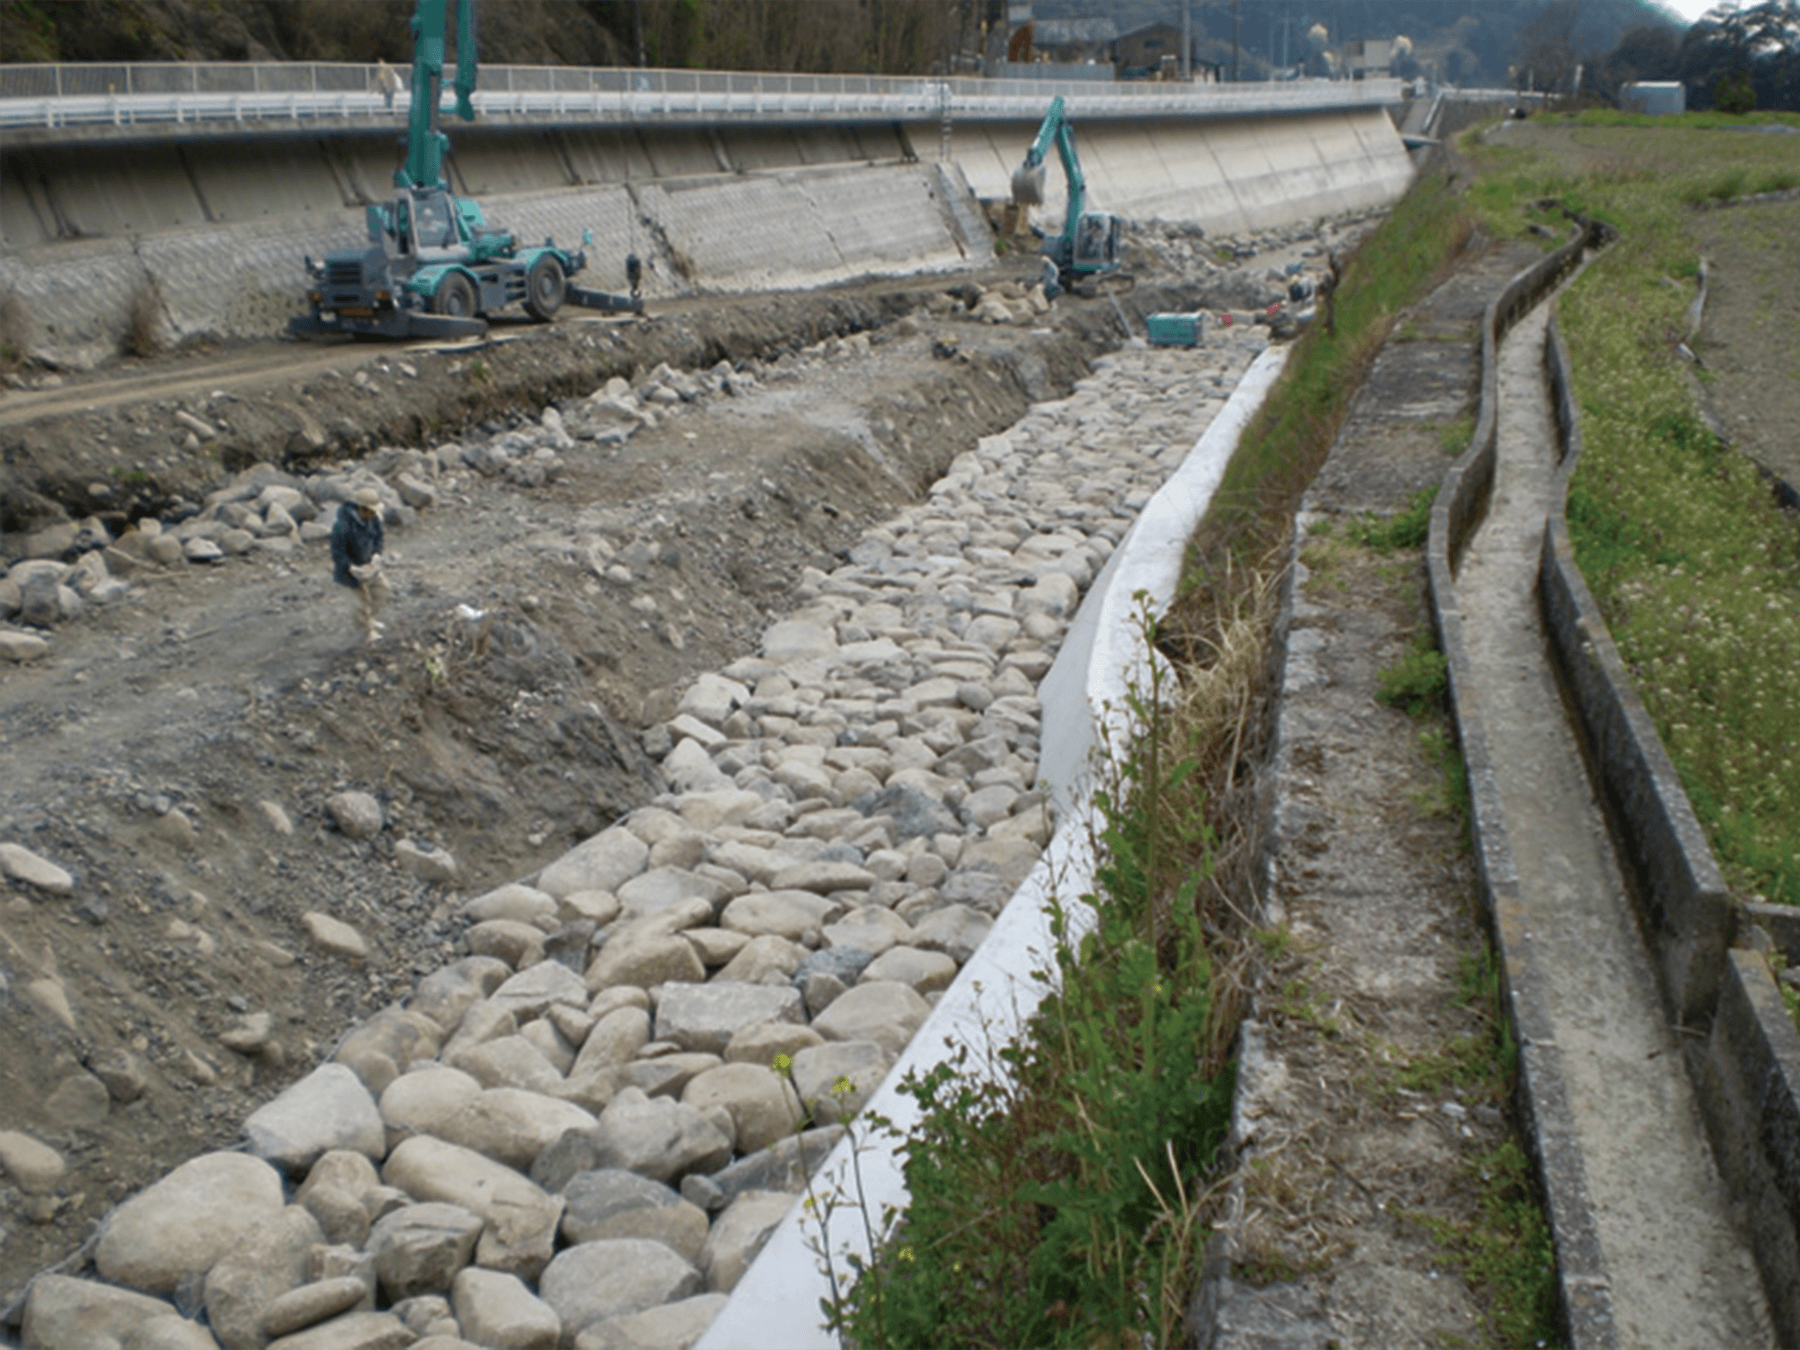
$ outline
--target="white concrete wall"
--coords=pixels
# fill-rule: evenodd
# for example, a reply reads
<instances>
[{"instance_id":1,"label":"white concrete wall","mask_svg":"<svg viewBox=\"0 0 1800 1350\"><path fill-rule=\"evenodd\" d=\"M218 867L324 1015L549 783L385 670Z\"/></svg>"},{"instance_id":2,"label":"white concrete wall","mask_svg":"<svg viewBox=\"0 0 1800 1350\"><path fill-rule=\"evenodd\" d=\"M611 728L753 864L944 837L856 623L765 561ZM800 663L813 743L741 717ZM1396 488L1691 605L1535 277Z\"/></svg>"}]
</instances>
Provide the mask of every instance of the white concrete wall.
<instances>
[{"instance_id":1,"label":"white concrete wall","mask_svg":"<svg viewBox=\"0 0 1800 1350\"><path fill-rule=\"evenodd\" d=\"M904 129L714 134L706 128L618 134L468 134L450 168L458 189L478 197L491 221L532 242L550 236L571 247L592 230L586 286L623 292L625 255L635 251L646 264L645 297L820 285L866 275L901 275L991 262L991 243L949 196L959 175L897 157L907 139L928 158L940 139L936 123ZM279 332L302 307L302 256L362 245L362 200L387 195L398 150L385 136L84 146L60 154L35 148L0 166L0 297L7 299L8 341L59 366L89 367L116 354L136 306L147 296L165 344L197 336L247 337ZM1249 119L1101 121L1075 128L1092 207L1134 219L1190 223L1216 234L1239 233L1384 205L1403 193L1412 173L1402 142L1383 111L1360 110ZM957 125L952 159L976 197L1003 198L1037 126L1023 122ZM1052 166L1039 224L1060 226L1063 173ZM804 162L831 153L892 157L750 169L788 152ZM57 240L58 218L85 238Z\"/></svg>"},{"instance_id":2,"label":"white concrete wall","mask_svg":"<svg viewBox=\"0 0 1800 1350\"><path fill-rule=\"evenodd\" d=\"M1379 207L1398 198L1410 182L1412 169L1399 136L1384 110L1368 109L1262 118L1197 121L1107 121L1075 126L1077 151L1088 186L1088 208L1133 218L1196 224L1214 234L1243 233L1308 219ZM980 198L1009 198L1011 176L1035 135L1036 124L983 123L953 128L953 152ZM1060 228L1066 191L1060 165L1048 169L1045 204L1034 212L1034 221L1047 228Z\"/></svg>"}]
</instances>

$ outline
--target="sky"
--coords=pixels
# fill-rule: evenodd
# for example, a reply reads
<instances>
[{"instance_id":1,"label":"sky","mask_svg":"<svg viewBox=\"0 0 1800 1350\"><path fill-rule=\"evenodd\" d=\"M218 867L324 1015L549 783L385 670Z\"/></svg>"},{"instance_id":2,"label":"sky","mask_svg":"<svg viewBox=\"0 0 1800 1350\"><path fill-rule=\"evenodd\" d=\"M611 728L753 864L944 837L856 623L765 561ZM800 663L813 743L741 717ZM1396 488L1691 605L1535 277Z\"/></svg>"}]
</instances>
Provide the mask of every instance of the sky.
<instances>
[{"instance_id":1,"label":"sky","mask_svg":"<svg viewBox=\"0 0 1800 1350\"><path fill-rule=\"evenodd\" d=\"M1697 19L1707 10L1715 6L1719 0L1657 0L1663 7L1678 15L1685 21L1690 23Z\"/></svg>"}]
</instances>

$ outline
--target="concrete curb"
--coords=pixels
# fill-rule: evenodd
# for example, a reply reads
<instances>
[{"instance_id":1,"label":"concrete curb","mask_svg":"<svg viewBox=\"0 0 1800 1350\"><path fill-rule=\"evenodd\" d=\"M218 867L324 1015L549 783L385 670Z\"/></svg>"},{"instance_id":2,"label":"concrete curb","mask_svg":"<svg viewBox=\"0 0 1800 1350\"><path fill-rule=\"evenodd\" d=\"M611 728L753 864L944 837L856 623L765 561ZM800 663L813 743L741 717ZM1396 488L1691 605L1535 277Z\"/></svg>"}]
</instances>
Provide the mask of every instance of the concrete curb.
<instances>
[{"instance_id":1,"label":"concrete curb","mask_svg":"<svg viewBox=\"0 0 1800 1350\"><path fill-rule=\"evenodd\" d=\"M966 1050L970 1064L999 1074L998 1049L1016 1037L1048 988L1033 972L1056 969L1049 926L1053 905L1065 905L1070 934L1077 939L1091 921L1091 911L1073 900L1090 890L1093 860L1088 845L1092 799L1086 769L1097 745L1119 746L1129 732L1124 695L1134 684L1143 688L1150 654L1130 613L1142 594L1152 613L1161 613L1173 597L1187 538L1205 509L1242 432L1286 363L1288 348L1269 348L1258 357L1174 476L1156 493L1085 598L1053 668L1043 682L1045 745L1040 762L1065 813L1043 856L863 1111L863 1120L880 1115L893 1129L876 1139L866 1126L841 1143L812 1177L811 1193L834 1200L815 1211L797 1205L777 1227L695 1350L751 1350L780 1344L788 1350L834 1350L838 1339L820 1326L820 1306L832 1293L818 1254L827 1245L838 1272L871 1253L864 1221L882 1233L906 1204L906 1186L897 1145L920 1120L916 1102L898 1090L898 1082Z\"/></svg>"},{"instance_id":2,"label":"concrete curb","mask_svg":"<svg viewBox=\"0 0 1800 1350\"><path fill-rule=\"evenodd\" d=\"M1615 838L1620 840L1642 927L1660 973L1665 1006L1677 1025L1711 1033L1690 1043L1687 1058L1720 1172L1739 1202L1782 1345L1800 1344L1800 1040L1765 960L1750 952L1729 949L1734 914L1728 890L1683 788L1576 564L1566 520L1567 489L1583 449L1566 348L1553 315L1544 356L1554 396L1562 460L1544 540L1538 595L1551 654L1572 705L1588 763ZM1752 905L1741 909L1743 925L1761 924L1789 960L1800 960L1800 914L1784 906Z\"/></svg>"},{"instance_id":3,"label":"concrete curb","mask_svg":"<svg viewBox=\"0 0 1800 1350\"><path fill-rule=\"evenodd\" d=\"M1469 651L1454 587L1454 567L1489 507L1497 460L1497 351L1502 335L1574 265L1594 234L1585 226L1570 241L1514 278L1488 305L1482 320L1479 415L1471 445L1447 473L1432 510L1427 555L1433 621L1444 656L1471 793L1472 825L1479 879L1503 973L1506 1002L1520 1045L1519 1103L1543 1188L1557 1257L1560 1312L1569 1344L1577 1350L1617 1345L1610 1280L1601 1254L1579 1146L1563 1079L1562 1056L1548 1010L1548 998L1526 922L1487 734L1476 711Z\"/></svg>"}]
</instances>

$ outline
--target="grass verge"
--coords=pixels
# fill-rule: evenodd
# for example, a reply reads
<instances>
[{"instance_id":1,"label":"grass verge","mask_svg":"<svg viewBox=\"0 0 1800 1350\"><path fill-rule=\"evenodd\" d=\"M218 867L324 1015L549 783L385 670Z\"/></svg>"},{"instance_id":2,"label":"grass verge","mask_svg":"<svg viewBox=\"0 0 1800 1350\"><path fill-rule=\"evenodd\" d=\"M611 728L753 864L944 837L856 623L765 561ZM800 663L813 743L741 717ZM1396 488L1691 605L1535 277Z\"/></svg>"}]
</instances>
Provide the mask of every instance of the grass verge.
<instances>
[{"instance_id":1,"label":"grass verge","mask_svg":"<svg viewBox=\"0 0 1800 1350\"><path fill-rule=\"evenodd\" d=\"M1650 128L1626 119L1589 117L1584 122L1609 133L1581 132L1600 169L1561 180L1565 199L1617 226L1621 235L1568 290L1560 304L1585 446L1571 489L1567 515L1579 565L1735 893L1800 905L1800 529L1776 504L1754 465L1720 442L1701 417L1701 389L1679 348L1699 261L1693 204L1728 200L1797 179L1787 150L1762 145L1792 138L1727 133L1743 122L1696 116ZM1559 172L1550 156L1510 151L1496 158L1477 150L1485 181L1546 183ZM1504 193L1478 198L1491 211Z\"/></svg>"}]
</instances>

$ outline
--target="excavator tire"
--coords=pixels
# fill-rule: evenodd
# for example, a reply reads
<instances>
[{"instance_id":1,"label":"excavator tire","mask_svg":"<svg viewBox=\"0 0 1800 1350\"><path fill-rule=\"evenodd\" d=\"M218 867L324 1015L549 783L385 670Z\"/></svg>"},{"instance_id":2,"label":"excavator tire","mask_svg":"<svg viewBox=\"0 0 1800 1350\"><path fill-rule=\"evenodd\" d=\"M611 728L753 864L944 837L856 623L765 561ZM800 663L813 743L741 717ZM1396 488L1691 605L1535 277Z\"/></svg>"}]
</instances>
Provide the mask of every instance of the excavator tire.
<instances>
[{"instance_id":1,"label":"excavator tire","mask_svg":"<svg viewBox=\"0 0 1800 1350\"><path fill-rule=\"evenodd\" d=\"M434 313L457 318L469 318L474 316L477 304L477 296L473 284L461 272L451 272L443 277L432 297L431 308Z\"/></svg>"},{"instance_id":2,"label":"excavator tire","mask_svg":"<svg viewBox=\"0 0 1800 1350\"><path fill-rule=\"evenodd\" d=\"M524 306L531 316L541 322L551 321L564 302L567 284L563 268L555 256L546 253L535 260L527 272Z\"/></svg>"}]
</instances>

